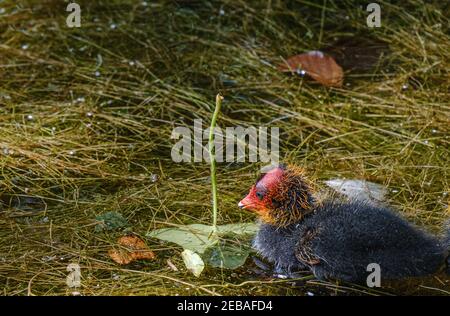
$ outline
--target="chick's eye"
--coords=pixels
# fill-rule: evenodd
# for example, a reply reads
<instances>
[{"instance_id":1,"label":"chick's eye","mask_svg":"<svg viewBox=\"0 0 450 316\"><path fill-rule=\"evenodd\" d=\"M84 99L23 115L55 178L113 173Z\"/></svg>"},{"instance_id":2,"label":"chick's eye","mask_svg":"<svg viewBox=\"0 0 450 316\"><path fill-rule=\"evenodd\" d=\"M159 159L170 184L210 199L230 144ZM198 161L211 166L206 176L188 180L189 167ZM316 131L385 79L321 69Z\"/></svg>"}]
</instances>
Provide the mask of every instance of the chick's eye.
<instances>
[{"instance_id":1,"label":"chick's eye","mask_svg":"<svg viewBox=\"0 0 450 316\"><path fill-rule=\"evenodd\" d=\"M260 191L258 191L257 190L256 195L260 201L261 200L264 198L264 193Z\"/></svg>"}]
</instances>

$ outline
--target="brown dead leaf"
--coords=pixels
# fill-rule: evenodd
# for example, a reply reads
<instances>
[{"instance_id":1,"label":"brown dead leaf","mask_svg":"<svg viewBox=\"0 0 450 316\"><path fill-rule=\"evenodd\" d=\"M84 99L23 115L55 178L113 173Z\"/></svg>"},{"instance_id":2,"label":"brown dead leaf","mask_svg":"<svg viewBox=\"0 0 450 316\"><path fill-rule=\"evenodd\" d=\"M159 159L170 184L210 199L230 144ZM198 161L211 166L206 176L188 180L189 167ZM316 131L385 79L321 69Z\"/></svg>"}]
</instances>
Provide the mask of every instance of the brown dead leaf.
<instances>
[{"instance_id":1,"label":"brown dead leaf","mask_svg":"<svg viewBox=\"0 0 450 316\"><path fill-rule=\"evenodd\" d=\"M325 54L320 51L309 51L311 52L293 56L287 59L286 63L279 65L279 70L285 72L294 72L303 71L312 78L325 86L334 87L341 87L343 82L343 76L344 76L342 68L338 65L332 57Z\"/></svg>"},{"instance_id":2,"label":"brown dead leaf","mask_svg":"<svg viewBox=\"0 0 450 316\"><path fill-rule=\"evenodd\" d=\"M110 249L108 252L110 258L120 265L125 265L133 261L138 260L150 260L156 257L154 253L149 249L143 240L136 236L126 236L119 238L117 242L121 249Z\"/></svg>"}]
</instances>

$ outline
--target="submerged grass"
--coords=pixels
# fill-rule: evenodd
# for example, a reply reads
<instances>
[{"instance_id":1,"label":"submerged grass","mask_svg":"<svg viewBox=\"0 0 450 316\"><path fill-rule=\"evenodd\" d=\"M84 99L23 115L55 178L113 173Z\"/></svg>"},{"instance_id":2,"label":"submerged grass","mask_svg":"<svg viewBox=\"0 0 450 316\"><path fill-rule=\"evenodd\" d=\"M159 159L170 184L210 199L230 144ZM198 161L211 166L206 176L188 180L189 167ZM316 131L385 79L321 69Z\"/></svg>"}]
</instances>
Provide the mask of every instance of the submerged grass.
<instances>
[{"instance_id":1,"label":"submerged grass","mask_svg":"<svg viewBox=\"0 0 450 316\"><path fill-rule=\"evenodd\" d=\"M437 233L448 215L449 167L449 52L448 5L413 0L401 5L382 1L382 27L370 29L366 26L365 6L353 1L156 1L77 1L82 7L82 28L66 28L65 1L42 1L2 1L0 15L0 208L0 288L4 295L65 295L75 291L66 286L67 265L73 262L81 265L82 287L75 290L84 295L140 295L227 294L231 295L324 294L449 294L449 280L442 276L375 290L349 285L320 282L307 275L295 285L292 280L271 280L255 273L250 262L239 271L211 270L198 279L184 270L179 247L147 240L159 258L153 262L140 262L124 268L113 263L106 254L121 232L94 233L95 217L109 211L116 211L127 217L133 233L143 236L150 230L161 226L211 222L210 166L206 163L174 163L170 155L173 144L171 133L175 126L193 127L193 119L203 119L206 128L214 108L214 97L220 90L225 97L218 126L260 126L279 127L282 160L304 166L314 178L320 180L332 177L360 178L386 185L391 191L391 202L405 217ZM276 67L285 57L313 49L329 50L347 70L344 88L330 89L277 71ZM219 163L218 167L219 223L251 221L253 216L238 210L237 203L253 182L261 165L246 163ZM354 43L343 50L341 44Z\"/></svg>"}]
</instances>

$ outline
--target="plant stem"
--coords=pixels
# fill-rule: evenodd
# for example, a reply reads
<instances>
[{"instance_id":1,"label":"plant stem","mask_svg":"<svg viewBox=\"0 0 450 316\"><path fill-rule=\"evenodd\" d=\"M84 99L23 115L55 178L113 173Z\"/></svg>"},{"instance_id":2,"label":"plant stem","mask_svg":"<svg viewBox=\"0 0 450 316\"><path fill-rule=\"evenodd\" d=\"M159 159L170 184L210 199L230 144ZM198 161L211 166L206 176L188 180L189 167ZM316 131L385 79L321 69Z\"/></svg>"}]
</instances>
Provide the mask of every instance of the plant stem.
<instances>
[{"instance_id":1,"label":"plant stem","mask_svg":"<svg viewBox=\"0 0 450 316\"><path fill-rule=\"evenodd\" d=\"M216 152L214 144L214 132L218 115L219 114L223 98L223 96L219 93L216 97L216 103L215 108L211 122L209 136L209 144L208 142L209 147L210 165L211 179L212 191L213 213L213 229L215 233L217 226L217 216L218 212L217 193L216 170L216 161L215 152Z\"/></svg>"}]
</instances>

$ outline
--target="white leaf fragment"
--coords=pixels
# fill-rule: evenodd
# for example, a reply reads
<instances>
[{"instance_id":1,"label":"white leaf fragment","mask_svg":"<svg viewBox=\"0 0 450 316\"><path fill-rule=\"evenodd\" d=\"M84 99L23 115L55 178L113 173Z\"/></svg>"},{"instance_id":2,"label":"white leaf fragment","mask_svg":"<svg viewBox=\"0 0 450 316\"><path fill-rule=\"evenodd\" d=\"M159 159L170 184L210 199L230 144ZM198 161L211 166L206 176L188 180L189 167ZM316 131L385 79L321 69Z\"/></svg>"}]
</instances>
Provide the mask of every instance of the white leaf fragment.
<instances>
[{"instance_id":1,"label":"white leaf fragment","mask_svg":"<svg viewBox=\"0 0 450 316\"><path fill-rule=\"evenodd\" d=\"M185 249L181 254L182 258L187 269L192 272L194 276L199 277L204 269L204 262L200 256L196 253L191 250L187 249Z\"/></svg>"}]
</instances>

